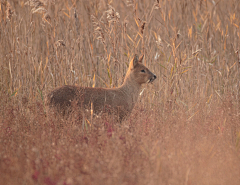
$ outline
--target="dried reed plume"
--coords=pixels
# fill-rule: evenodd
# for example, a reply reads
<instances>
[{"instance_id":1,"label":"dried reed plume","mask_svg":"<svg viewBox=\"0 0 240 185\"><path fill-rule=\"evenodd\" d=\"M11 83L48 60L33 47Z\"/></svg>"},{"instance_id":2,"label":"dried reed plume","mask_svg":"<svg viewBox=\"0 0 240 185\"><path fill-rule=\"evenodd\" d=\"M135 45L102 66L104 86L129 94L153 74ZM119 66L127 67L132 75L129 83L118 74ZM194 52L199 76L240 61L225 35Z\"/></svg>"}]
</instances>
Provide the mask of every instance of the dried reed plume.
<instances>
[{"instance_id":1,"label":"dried reed plume","mask_svg":"<svg viewBox=\"0 0 240 185\"><path fill-rule=\"evenodd\" d=\"M30 0L26 2L25 5L27 5L31 7L32 7L31 12L34 13L38 13L43 15L42 21L43 19L43 21L48 23L49 24L50 24L51 18L51 17L47 9L47 5L52 2L48 2L47 0Z\"/></svg>"},{"instance_id":2,"label":"dried reed plume","mask_svg":"<svg viewBox=\"0 0 240 185\"><path fill-rule=\"evenodd\" d=\"M7 0L6 3L6 15L7 19L11 20L12 17L14 13L14 11L11 5Z\"/></svg>"},{"instance_id":3,"label":"dried reed plume","mask_svg":"<svg viewBox=\"0 0 240 185\"><path fill-rule=\"evenodd\" d=\"M106 11L107 15L107 19L109 23L115 22L113 23L119 22L120 16L118 12L116 12L114 8L110 5L109 6L108 4L109 10Z\"/></svg>"}]
</instances>

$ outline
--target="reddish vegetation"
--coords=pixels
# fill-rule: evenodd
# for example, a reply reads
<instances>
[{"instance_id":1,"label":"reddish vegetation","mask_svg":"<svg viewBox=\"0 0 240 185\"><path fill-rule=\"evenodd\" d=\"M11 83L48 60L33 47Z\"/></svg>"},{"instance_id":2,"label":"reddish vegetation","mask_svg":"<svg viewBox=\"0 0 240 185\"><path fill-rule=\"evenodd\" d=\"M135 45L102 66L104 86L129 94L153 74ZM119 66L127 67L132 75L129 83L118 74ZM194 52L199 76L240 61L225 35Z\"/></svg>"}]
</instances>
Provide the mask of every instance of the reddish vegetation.
<instances>
[{"instance_id":1,"label":"reddish vegetation","mask_svg":"<svg viewBox=\"0 0 240 185\"><path fill-rule=\"evenodd\" d=\"M240 180L239 136L239 116L233 106L230 97L221 102L214 101L210 110L203 110L207 107L199 107L200 111L192 120L187 121L188 116L182 109L175 109L175 113L160 114L156 111L147 110L139 103L129 119L121 125L112 123L107 120L99 120L97 129L93 127L83 131L80 124L70 120L66 121L58 120L53 117L47 119L43 113L42 104L34 103L25 108L15 105L10 102L5 107L0 121L1 125L1 131L0 135L1 141L0 149L2 153L0 166L1 180L5 184L18 184L22 182L29 184L39 183L48 185L59 184L124 184L199 184L238 184ZM163 107L167 110L170 107Z\"/></svg>"},{"instance_id":2,"label":"reddish vegetation","mask_svg":"<svg viewBox=\"0 0 240 185\"><path fill-rule=\"evenodd\" d=\"M216 185L223 184L238 185L240 181L240 84L239 46L240 3L234 0L222 1L163 0L155 1L142 0L136 1L111 1L111 6L107 6L107 1L73 1L63 0L45 1L31 0L29 4L18 0L2 0L0 12L0 184L8 185L31 184L51 185L104 184L126 184L201 185L205 184ZM104 115L100 118L93 118L81 122L77 110L66 120L45 113L44 97L51 90L64 84L88 87L117 87L122 84L128 66L125 62L130 60L134 53L145 54L144 62L158 78L152 84L148 84L129 117L121 123L116 123L112 117Z\"/></svg>"}]
</instances>

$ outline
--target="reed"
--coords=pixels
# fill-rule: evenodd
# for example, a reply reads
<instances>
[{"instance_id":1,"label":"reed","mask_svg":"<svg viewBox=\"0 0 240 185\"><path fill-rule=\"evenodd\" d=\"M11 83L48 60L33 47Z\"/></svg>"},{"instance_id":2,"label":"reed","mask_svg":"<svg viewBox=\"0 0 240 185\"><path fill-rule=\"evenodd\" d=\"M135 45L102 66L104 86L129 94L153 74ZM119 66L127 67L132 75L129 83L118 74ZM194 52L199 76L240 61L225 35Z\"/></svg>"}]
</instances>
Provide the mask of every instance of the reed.
<instances>
[{"instance_id":1,"label":"reed","mask_svg":"<svg viewBox=\"0 0 240 185\"><path fill-rule=\"evenodd\" d=\"M69 184L205 184L240 184L239 149L240 145L239 98L239 70L240 2L233 0L224 1L160 0L155 1L141 0L113 1L95 0L83 1L67 0L2 0L0 4L0 178L1 184ZM152 85L144 84L134 108L128 118L119 123L112 116L103 116L99 119L87 118L82 121L77 113L73 113L67 120L59 116L46 116L44 99L51 90L65 85L98 88L117 88L123 84L131 59L135 53L144 54L144 64L158 77Z\"/></svg>"}]
</instances>

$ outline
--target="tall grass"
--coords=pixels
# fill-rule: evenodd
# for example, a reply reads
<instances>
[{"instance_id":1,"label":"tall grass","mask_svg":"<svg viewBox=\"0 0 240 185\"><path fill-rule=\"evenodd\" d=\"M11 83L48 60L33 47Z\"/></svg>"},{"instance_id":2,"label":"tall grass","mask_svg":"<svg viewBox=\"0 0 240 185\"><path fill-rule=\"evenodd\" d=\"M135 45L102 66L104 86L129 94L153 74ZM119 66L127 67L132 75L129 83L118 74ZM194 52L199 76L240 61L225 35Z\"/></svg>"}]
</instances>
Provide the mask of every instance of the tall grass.
<instances>
[{"instance_id":1,"label":"tall grass","mask_svg":"<svg viewBox=\"0 0 240 185\"><path fill-rule=\"evenodd\" d=\"M6 184L174 184L238 184L240 180L240 152L239 84L240 74L239 44L240 30L240 3L234 0L224 1L161 0L157 1L114 1L94 0L86 1L64 0L34 1L2 0L0 14L0 172L0 181ZM115 87L121 85L130 60L136 52L145 55L145 63L158 77L153 84L147 85L130 117L121 124L114 123L110 117L103 117L92 124L82 124L74 115L67 120L53 117L46 117L44 110L44 98L47 92L58 86L66 84L97 87Z\"/></svg>"}]
</instances>

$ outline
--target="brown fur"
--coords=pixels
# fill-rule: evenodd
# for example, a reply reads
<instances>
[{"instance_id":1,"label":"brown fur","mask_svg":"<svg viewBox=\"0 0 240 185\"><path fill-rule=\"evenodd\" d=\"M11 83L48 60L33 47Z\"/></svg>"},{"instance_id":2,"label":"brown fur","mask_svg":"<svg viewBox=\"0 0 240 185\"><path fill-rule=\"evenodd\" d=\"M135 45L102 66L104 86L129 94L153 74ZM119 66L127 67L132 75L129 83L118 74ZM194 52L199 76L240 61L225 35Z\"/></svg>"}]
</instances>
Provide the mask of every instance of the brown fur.
<instances>
[{"instance_id":1,"label":"brown fur","mask_svg":"<svg viewBox=\"0 0 240 185\"><path fill-rule=\"evenodd\" d=\"M81 111L91 110L97 115L103 112L108 112L113 113L118 115L120 120L121 120L131 112L137 100L143 83L151 82L156 79L156 76L147 68L142 64L143 56L139 59L137 55L135 55L134 59L130 62L128 71L125 77L124 82L120 87L116 88L100 88L82 87L70 85L66 85L55 89L48 94L46 98L46 106L49 108L54 109L63 114L68 113L65 111L69 110L71 111L72 106L72 102L76 102Z\"/></svg>"}]
</instances>

